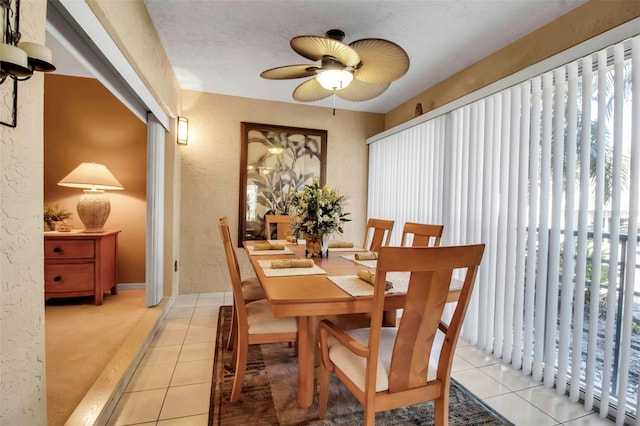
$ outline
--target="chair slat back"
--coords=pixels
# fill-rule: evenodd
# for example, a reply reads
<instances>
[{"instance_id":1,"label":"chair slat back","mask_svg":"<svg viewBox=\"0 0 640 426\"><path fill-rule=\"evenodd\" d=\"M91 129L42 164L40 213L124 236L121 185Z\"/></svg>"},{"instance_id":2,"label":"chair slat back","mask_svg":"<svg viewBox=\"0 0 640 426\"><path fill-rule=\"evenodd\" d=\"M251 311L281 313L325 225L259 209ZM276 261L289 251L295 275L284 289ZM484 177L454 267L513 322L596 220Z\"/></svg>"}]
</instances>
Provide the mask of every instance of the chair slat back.
<instances>
[{"instance_id":1,"label":"chair slat back","mask_svg":"<svg viewBox=\"0 0 640 426\"><path fill-rule=\"evenodd\" d=\"M290 215L265 215L265 239L271 239L272 232L271 225L274 224L276 225L276 240L283 240L292 235L290 219Z\"/></svg>"},{"instance_id":2,"label":"chair slat back","mask_svg":"<svg viewBox=\"0 0 640 426\"><path fill-rule=\"evenodd\" d=\"M232 263L228 263L230 271L232 267L232 264L239 281L241 281L241 276L240 269L235 250L233 248L233 243L232 243L230 255L231 256L227 256L227 261ZM219 219L219 228L223 244L225 244L228 236L229 241L230 239L230 231L228 223L228 219L226 216Z\"/></svg>"},{"instance_id":3,"label":"chair slat back","mask_svg":"<svg viewBox=\"0 0 640 426\"><path fill-rule=\"evenodd\" d=\"M439 328L454 269L466 269L462 290L451 321L448 327L442 327L446 334L439 358L437 378L444 381L449 376L456 343L484 249L484 244L477 245L448 247L382 247L379 252L374 293L374 309L372 314L369 346L377 361L383 315L385 282L387 273L395 271L410 273L409 285L402 318L398 330L390 367L389 384L389 393L397 392L426 385L430 353ZM375 370L368 373L375 383ZM369 363L377 364L371 358Z\"/></svg>"},{"instance_id":4,"label":"chair slat back","mask_svg":"<svg viewBox=\"0 0 640 426\"><path fill-rule=\"evenodd\" d=\"M219 229L223 244L232 286L233 295L236 306L235 307L239 321L246 320L247 316L244 297L242 292L240 271L228 224L228 219L224 217L219 220Z\"/></svg>"},{"instance_id":5,"label":"chair slat back","mask_svg":"<svg viewBox=\"0 0 640 426\"><path fill-rule=\"evenodd\" d=\"M363 248L373 252L379 251L381 246L388 246L389 244L394 224L394 220L387 220L370 218L368 221L363 244ZM368 245L369 235L372 234L371 243Z\"/></svg>"},{"instance_id":6,"label":"chair slat back","mask_svg":"<svg viewBox=\"0 0 640 426\"><path fill-rule=\"evenodd\" d=\"M408 235L412 235L413 238L411 246L415 247L420 246L429 246L438 247L440 244L444 226L442 225L426 224L410 222L406 222L404 225L401 243L400 246L407 246ZM431 244L432 240L434 244Z\"/></svg>"}]
</instances>

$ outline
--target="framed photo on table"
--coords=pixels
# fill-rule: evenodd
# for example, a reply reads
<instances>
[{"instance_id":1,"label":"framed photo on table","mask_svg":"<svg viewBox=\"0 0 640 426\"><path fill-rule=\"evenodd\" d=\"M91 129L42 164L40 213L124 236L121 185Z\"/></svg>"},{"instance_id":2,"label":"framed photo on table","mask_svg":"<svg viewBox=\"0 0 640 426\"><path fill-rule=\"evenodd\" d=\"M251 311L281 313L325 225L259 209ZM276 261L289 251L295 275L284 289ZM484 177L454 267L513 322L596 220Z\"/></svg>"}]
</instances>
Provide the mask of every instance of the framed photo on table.
<instances>
[{"instance_id":1,"label":"framed photo on table","mask_svg":"<svg viewBox=\"0 0 640 426\"><path fill-rule=\"evenodd\" d=\"M288 214L288 200L291 193L296 192L312 181L313 176L318 176L321 185L325 184L326 165L327 131L323 130L281 126L276 125L241 122L241 154L238 246L241 247L244 240L266 240L264 215L269 214Z\"/></svg>"}]
</instances>

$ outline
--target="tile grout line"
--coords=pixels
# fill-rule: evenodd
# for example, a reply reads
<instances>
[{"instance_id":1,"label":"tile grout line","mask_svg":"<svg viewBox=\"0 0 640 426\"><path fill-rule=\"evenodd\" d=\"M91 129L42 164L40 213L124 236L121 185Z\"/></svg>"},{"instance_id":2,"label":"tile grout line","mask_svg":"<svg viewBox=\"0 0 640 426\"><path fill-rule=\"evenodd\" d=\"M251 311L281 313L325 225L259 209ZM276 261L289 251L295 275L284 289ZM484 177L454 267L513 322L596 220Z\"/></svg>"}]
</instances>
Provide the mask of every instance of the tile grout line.
<instances>
[{"instance_id":1,"label":"tile grout line","mask_svg":"<svg viewBox=\"0 0 640 426\"><path fill-rule=\"evenodd\" d=\"M519 398L551 419L556 422L556 426L560 426L573 421L592 415L594 412L587 412L563 422L560 421L549 413L518 394L517 392L537 387L540 385L533 385L517 390L513 390L500 380L491 376L486 372L481 369L495 365L502 365L499 359L490 354L485 354L492 357L495 362L485 365L477 366L467 359L462 356L457 354L463 360L472 366L467 369L463 369L458 371L467 371L476 370L500 384L504 388L509 390L509 392L482 398L479 398L486 404L491 406L487 399L503 397L512 394ZM192 325L193 318L199 301L206 298L208 299L212 296L202 296L205 294L198 294L194 302L193 306L189 306L192 310L184 337L180 346L180 350L174 364L172 373L166 388L160 388L165 390L162 404L155 423L166 420L173 420L181 418L192 417L190 416L184 416L160 420L160 418L176 369L185 344L186 338ZM216 293L213 297L219 299L211 304L199 306L202 307L211 307L216 308L219 314L219 308L226 305L226 300L228 296L226 293ZM563 401L562 404L567 406L574 405L568 401ZM461 347L468 346L473 347L472 345L467 343ZM188 306L176 306L180 309ZM159 336L155 336L153 344Z\"/></svg>"}]
</instances>

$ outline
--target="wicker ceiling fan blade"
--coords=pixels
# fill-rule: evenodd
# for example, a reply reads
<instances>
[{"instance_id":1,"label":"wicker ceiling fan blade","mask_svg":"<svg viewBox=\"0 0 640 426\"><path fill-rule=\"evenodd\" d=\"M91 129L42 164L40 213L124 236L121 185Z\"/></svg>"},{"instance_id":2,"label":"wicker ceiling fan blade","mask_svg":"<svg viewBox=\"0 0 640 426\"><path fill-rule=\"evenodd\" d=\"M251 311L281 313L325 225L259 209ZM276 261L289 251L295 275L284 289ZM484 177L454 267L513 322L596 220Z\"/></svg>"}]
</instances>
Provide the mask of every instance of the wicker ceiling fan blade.
<instances>
[{"instance_id":1,"label":"wicker ceiling fan blade","mask_svg":"<svg viewBox=\"0 0 640 426\"><path fill-rule=\"evenodd\" d=\"M409 58L406 52L401 47L394 43L387 40L371 38L372 39L362 39L349 44L359 53L363 65L354 71L354 78L363 82L375 84L386 83L393 81L404 75L409 70Z\"/></svg>"},{"instance_id":2,"label":"wicker ceiling fan blade","mask_svg":"<svg viewBox=\"0 0 640 426\"><path fill-rule=\"evenodd\" d=\"M390 85L390 83L371 84L360 81L354 79L346 88L335 92L338 97L350 101L365 101L376 97L383 93Z\"/></svg>"},{"instance_id":3,"label":"wicker ceiling fan blade","mask_svg":"<svg viewBox=\"0 0 640 426\"><path fill-rule=\"evenodd\" d=\"M315 78L303 82L298 86L297 86L293 93L293 98L298 101L305 102L311 102L321 100L326 98L332 95L333 91L325 89L319 84Z\"/></svg>"},{"instance_id":4,"label":"wicker ceiling fan blade","mask_svg":"<svg viewBox=\"0 0 640 426\"><path fill-rule=\"evenodd\" d=\"M326 55L336 59L345 66L354 67L360 63L361 58L356 50L338 40L326 37L312 36L297 36L292 39L290 43L293 50L304 57L311 60L322 60Z\"/></svg>"},{"instance_id":5,"label":"wicker ceiling fan blade","mask_svg":"<svg viewBox=\"0 0 640 426\"><path fill-rule=\"evenodd\" d=\"M307 77L315 75L318 68L315 65L293 65L278 67L270 69L264 71L259 75L263 78L270 79L291 79Z\"/></svg>"},{"instance_id":6,"label":"wicker ceiling fan blade","mask_svg":"<svg viewBox=\"0 0 640 426\"><path fill-rule=\"evenodd\" d=\"M314 77L297 86L293 93L293 97L296 101L311 102L322 100L334 94L343 99L350 101L366 101L380 95L387 90L391 82L406 74L409 68L409 57L401 47L391 41L375 38L360 39L348 45L342 42L345 36L344 31L332 28L325 33L325 37L310 35L297 36L291 39L290 44L293 50L307 59L322 62L317 65L291 65L269 69L262 72L261 77L271 79L289 79L319 76L323 80L323 85ZM345 89L333 90L324 87L340 87L348 85Z\"/></svg>"}]
</instances>

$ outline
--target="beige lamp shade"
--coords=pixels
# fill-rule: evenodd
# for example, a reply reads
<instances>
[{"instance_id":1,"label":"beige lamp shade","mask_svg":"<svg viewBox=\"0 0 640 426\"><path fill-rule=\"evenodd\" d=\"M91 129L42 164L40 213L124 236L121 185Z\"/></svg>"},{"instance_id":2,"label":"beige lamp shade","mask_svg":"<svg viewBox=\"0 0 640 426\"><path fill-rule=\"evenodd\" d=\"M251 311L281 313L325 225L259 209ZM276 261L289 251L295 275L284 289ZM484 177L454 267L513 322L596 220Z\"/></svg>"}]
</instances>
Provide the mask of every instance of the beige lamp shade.
<instances>
[{"instance_id":1,"label":"beige lamp shade","mask_svg":"<svg viewBox=\"0 0 640 426\"><path fill-rule=\"evenodd\" d=\"M78 215L85 226L84 232L103 232L106 221L110 213L110 201L104 194L104 190L120 190L124 189L120 183L104 165L95 163L82 163L61 180L57 185L75 188L81 188L85 189L83 194L79 200L77 206Z\"/></svg>"},{"instance_id":2,"label":"beige lamp shade","mask_svg":"<svg viewBox=\"0 0 640 426\"><path fill-rule=\"evenodd\" d=\"M61 180L57 185L76 188L98 190L123 190L123 187L106 166L96 163L82 163Z\"/></svg>"}]
</instances>

